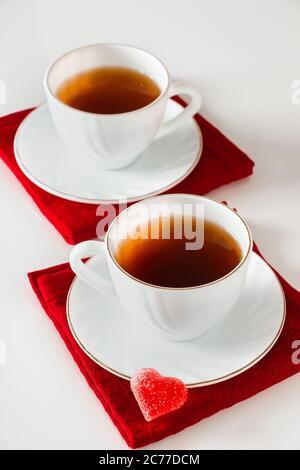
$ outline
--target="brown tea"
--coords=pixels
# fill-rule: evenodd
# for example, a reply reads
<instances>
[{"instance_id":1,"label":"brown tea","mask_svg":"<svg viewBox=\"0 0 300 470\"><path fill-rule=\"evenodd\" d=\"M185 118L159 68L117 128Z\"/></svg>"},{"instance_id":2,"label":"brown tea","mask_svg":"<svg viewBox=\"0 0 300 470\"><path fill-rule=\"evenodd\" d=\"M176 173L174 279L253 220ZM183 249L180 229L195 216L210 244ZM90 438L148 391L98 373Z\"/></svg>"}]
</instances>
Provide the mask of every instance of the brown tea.
<instances>
[{"instance_id":1,"label":"brown tea","mask_svg":"<svg viewBox=\"0 0 300 470\"><path fill-rule=\"evenodd\" d=\"M66 80L59 88L57 92L57 97L66 104L83 111L101 114L112 114L129 112L143 107L149 104L159 96L161 91L155 82L149 77L135 70L123 67L101 67L88 70L80 73Z\"/></svg>"},{"instance_id":2,"label":"brown tea","mask_svg":"<svg viewBox=\"0 0 300 470\"><path fill-rule=\"evenodd\" d=\"M204 236L202 248L198 249L187 249L187 243L191 243L191 239L187 239L184 235L184 229L182 239L175 238L174 226L178 219L170 218L170 238L165 240L162 236L162 218L150 222L139 233L148 233L148 239L141 236L137 239L129 238L121 242L115 257L118 264L129 274L143 281L157 286L170 287L189 287L203 285L221 278L230 272L238 265L242 258L241 248L232 235L220 226L210 221L204 221ZM150 234L153 233L153 223L160 224L156 228L159 235L156 239L150 238ZM198 227L194 218L189 221L192 226ZM186 218L181 219L183 226L187 222Z\"/></svg>"}]
</instances>

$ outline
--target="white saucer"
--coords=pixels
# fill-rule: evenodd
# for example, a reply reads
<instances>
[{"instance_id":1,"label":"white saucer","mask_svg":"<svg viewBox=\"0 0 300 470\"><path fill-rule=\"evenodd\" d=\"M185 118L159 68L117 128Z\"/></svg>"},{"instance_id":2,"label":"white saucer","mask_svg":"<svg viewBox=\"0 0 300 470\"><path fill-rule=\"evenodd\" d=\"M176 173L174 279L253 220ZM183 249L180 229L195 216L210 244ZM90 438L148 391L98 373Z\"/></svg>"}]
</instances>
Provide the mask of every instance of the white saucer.
<instances>
[{"instance_id":1,"label":"white saucer","mask_svg":"<svg viewBox=\"0 0 300 470\"><path fill-rule=\"evenodd\" d=\"M43 105L28 115L19 127L15 137L14 148L17 163L25 175L38 186L50 193L65 199L86 203L117 203L121 199L126 199L131 202L163 192L173 187L185 178L194 168L198 162L202 153L203 143L201 131L193 118L188 119L185 124L172 133L162 138L155 140L140 156L133 164L119 170L109 171L100 169L95 161L91 161L83 155L80 164L75 164L74 153L62 140L53 124L47 104ZM169 99L166 110L165 119L167 120L181 112L182 106Z\"/></svg>"},{"instance_id":2,"label":"white saucer","mask_svg":"<svg viewBox=\"0 0 300 470\"><path fill-rule=\"evenodd\" d=\"M236 376L251 367L264 357L274 345L282 330L285 319L285 297L280 283L271 268L257 255L253 253L250 264L245 290L241 298L227 317L200 337L191 341L179 342L168 341L155 336L142 325L133 320L120 304L117 299L113 299L99 293L87 286L84 282L77 278L72 282L67 301L67 316L70 328L79 345L91 359L114 374L129 380L133 373L141 368L148 367L154 368L164 375L177 377L190 387L203 386L223 381ZM96 257L89 261L94 269L108 276L106 265Z\"/></svg>"}]
</instances>

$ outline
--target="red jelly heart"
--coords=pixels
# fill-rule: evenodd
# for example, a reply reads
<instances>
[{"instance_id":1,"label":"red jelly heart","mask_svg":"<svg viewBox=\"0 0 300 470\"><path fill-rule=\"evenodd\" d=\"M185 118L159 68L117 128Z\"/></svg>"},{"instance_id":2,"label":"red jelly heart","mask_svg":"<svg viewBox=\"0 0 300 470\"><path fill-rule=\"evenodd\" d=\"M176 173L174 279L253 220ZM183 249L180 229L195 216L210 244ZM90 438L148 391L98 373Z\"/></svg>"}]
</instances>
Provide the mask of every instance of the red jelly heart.
<instances>
[{"instance_id":1,"label":"red jelly heart","mask_svg":"<svg viewBox=\"0 0 300 470\"><path fill-rule=\"evenodd\" d=\"M161 416L171 412L183 406L187 398L188 391L183 382L176 378L170 377L163 377L157 370L150 368L145 368L137 371L131 378L131 388L144 417L146 421L151 421Z\"/></svg>"}]
</instances>

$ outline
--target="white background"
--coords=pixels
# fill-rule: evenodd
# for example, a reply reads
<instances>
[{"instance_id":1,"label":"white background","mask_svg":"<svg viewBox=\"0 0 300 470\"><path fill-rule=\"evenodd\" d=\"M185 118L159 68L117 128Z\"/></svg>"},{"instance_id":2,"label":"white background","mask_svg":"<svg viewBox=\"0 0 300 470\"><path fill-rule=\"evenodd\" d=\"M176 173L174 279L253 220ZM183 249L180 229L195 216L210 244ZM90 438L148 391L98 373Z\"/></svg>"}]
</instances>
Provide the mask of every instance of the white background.
<instances>
[{"instance_id":1,"label":"white background","mask_svg":"<svg viewBox=\"0 0 300 470\"><path fill-rule=\"evenodd\" d=\"M43 102L42 76L47 65L58 55L78 46L98 42L122 42L137 45L150 50L164 61L175 78L184 80L204 93L203 115L216 125L256 161L255 175L250 178L221 188L210 194L213 198L226 199L246 218L264 255L294 286L300 289L300 106L291 103L291 83L300 77L300 3L296 0L206 0L0 0L0 79L6 82L8 103L0 105L1 115ZM6 342L8 364L0 366L0 448L66 448L125 449L126 445L81 375L51 323L43 312L26 279L26 272L66 261L70 249L39 211L6 167L0 161L0 286L0 338ZM296 376L233 408L222 412L174 436L148 447L152 449L281 448L300 448L300 376Z\"/></svg>"}]
</instances>

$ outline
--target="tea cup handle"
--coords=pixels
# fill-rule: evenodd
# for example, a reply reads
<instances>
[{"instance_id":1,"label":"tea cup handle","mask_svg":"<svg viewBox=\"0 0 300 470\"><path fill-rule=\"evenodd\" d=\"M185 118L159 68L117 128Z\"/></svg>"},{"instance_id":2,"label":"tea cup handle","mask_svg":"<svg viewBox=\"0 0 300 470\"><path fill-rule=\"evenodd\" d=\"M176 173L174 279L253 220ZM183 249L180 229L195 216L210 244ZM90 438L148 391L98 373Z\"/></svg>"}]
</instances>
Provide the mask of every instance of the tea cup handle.
<instances>
[{"instance_id":1,"label":"tea cup handle","mask_svg":"<svg viewBox=\"0 0 300 470\"><path fill-rule=\"evenodd\" d=\"M182 125L183 122L192 117L198 112L202 104L203 99L201 94L193 88L185 85L177 84L172 84L169 90L168 94L169 98L173 96L181 94L186 95L190 97L190 101L186 107L182 109L182 110L178 115L162 124L155 138L160 138L176 129L178 126Z\"/></svg>"},{"instance_id":2,"label":"tea cup handle","mask_svg":"<svg viewBox=\"0 0 300 470\"><path fill-rule=\"evenodd\" d=\"M112 282L106 279L99 274L92 270L88 263L84 263L81 259L97 255L101 256L106 261L105 245L103 241L90 240L77 244L72 250L70 254L70 259L69 259L71 268L78 277L94 289L106 295L115 297L115 291Z\"/></svg>"}]
</instances>

